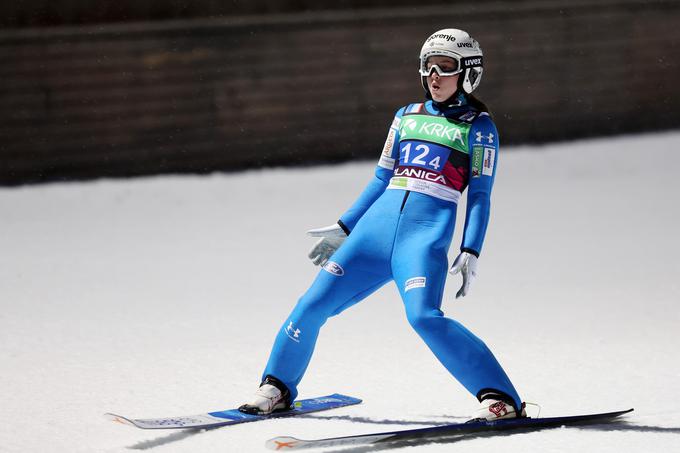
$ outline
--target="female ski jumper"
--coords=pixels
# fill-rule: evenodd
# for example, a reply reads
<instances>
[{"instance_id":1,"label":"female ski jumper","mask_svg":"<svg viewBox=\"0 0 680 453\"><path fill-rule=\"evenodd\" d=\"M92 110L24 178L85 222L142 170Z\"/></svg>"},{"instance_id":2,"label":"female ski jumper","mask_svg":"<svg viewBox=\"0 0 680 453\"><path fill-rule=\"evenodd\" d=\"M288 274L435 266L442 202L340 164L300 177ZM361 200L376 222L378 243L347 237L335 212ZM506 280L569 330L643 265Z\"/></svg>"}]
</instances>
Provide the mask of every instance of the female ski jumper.
<instances>
[{"instance_id":1,"label":"female ski jumper","mask_svg":"<svg viewBox=\"0 0 680 453\"><path fill-rule=\"evenodd\" d=\"M395 282L403 300L408 321L446 369L470 392L478 398L487 392L499 393L511 399L514 407L520 408L521 400L505 372L485 344L457 321L444 317L440 309L448 267L447 254L454 230L457 205L463 191L468 188L466 217L461 250L480 256L489 218L491 190L494 182L498 153L498 133L490 116L469 106L463 94L445 108L431 101L408 105L397 112L389 131L374 177L355 203L341 216L339 223L350 236L323 267L311 287L301 298L277 335L263 378L273 376L290 390L290 402L296 398L298 386L310 361L320 328L328 319L360 301L391 280Z\"/></svg>"}]
</instances>

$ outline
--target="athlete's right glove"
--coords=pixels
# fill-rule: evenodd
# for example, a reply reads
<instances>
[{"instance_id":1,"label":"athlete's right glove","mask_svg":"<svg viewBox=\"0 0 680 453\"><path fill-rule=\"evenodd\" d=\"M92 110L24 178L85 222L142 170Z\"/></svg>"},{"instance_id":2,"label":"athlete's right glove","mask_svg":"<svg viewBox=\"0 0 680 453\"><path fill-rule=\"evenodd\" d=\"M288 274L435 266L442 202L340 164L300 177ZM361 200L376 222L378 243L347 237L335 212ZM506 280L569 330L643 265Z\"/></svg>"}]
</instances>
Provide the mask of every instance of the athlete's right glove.
<instances>
[{"instance_id":1,"label":"athlete's right glove","mask_svg":"<svg viewBox=\"0 0 680 453\"><path fill-rule=\"evenodd\" d=\"M347 235L340 225L336 223L336 224L321 228L309 230L307 234L313 237L322 237L312 248L309 253L309 257L315 265L323 266L335 251L340 247L347 237Z\"/></svg>"},{"instance_id":2,"label":"athlete's right glove","mask_svg":"<svg viewBox=\"0 0 680 453\"><path fill-rule=\"evenodd\" d=\"M468 294L470 284L473 278L477 276L477 262L478 258L474 255L468 252L461 252L455 260L449 272L450 274L455 275L460 272L463 278L463 283L456 295L456 298L463 297Z\"/></svg>"}]
</instances>

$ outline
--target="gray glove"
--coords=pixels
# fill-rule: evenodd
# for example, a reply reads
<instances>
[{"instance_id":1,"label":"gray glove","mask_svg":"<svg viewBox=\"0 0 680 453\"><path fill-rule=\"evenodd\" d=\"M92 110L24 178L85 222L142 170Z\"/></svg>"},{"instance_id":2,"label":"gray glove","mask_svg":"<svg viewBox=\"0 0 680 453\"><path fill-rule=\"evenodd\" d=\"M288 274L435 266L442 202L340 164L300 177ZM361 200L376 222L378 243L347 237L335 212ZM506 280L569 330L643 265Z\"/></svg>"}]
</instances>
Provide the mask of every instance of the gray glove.
<instances>
[{"instance_id":1,"label":"gray glove","mask_svg":"<svg viewBox=\"0 0 680 453\"><path fill-rule=\"evenodd\" d=\"M449 271L450 275L454 275L461 273L463 278L463 282L461 287L457 293L455 298L463 297L468 294L471 281L477 276L477 264L478 258L474 255L468 252L461 252L455 260Z\"/></svg>"},{"instance_id":2,"label":"gray glove","mask_svg":"<svg viewBox=\"0 0 680 453\"><path fill-rule=\"evenodd\" d=\"M340 247L347 237L347 235L338 223L325 227L307 231L307 234L313 237L319 237L321 238L312 248L309 253L309 257L315 265L323 266L335 251Z\"/></svg>"}]
</instances>

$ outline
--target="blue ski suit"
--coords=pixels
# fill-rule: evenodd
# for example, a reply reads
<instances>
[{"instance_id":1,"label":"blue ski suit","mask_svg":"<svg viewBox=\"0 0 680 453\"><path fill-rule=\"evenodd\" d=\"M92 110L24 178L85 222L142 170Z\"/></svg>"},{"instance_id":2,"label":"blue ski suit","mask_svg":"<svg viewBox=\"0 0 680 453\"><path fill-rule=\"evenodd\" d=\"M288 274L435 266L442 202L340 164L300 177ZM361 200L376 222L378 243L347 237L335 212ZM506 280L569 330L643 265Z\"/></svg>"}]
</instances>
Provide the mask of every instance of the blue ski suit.
<instances>
[{"instance_id":1,"label":"blue ski suit","mask_svg":"<svg viewBox=\"0 0 680 453\"><path fill-rule=\"evenodd\" d=\"M391 280L396 284L404 304L408 321L446 369L470 392L477 397L488 391L502 392L513 400L517 409L521 406L521 399L503 369L485 344L461 324L444 316L440 309L448 268L447 254L455 226L457 202L465 188L469 185L465 227L461 250L480 256L489 217L490 199L498 153L498 134L490 116L469 106L464 96L459 95L457 105L441 108L431 101L406 106L397 111L373 178L357 200L338 221L349 235L343 244L330 258L307 291L300 299L278 333L263 376L271 375L286 385L291 393L291 402L297 395L297 388L310 361L321 326L331 317L360 301Z\"/></svg>"}]
</instances>

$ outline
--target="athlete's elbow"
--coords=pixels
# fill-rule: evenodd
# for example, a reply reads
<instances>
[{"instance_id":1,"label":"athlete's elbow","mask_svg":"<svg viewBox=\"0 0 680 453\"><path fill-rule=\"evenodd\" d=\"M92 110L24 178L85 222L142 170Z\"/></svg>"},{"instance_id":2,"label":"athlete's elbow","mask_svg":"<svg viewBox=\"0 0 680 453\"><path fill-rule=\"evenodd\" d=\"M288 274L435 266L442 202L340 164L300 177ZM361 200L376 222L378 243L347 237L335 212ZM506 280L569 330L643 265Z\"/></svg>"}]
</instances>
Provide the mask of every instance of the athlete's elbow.
<instances>
[{"instance_id":1,"label":"athlete's elbow","mask_svg":"<svg viewBox=\"0 0 680 453\"><path fill-rule=\"evenodd\" d=\"M476 205L490 205L490 191L479 190L481 191L473 191L468 194L468 203Z\"/></svg>"}]
</instances>

